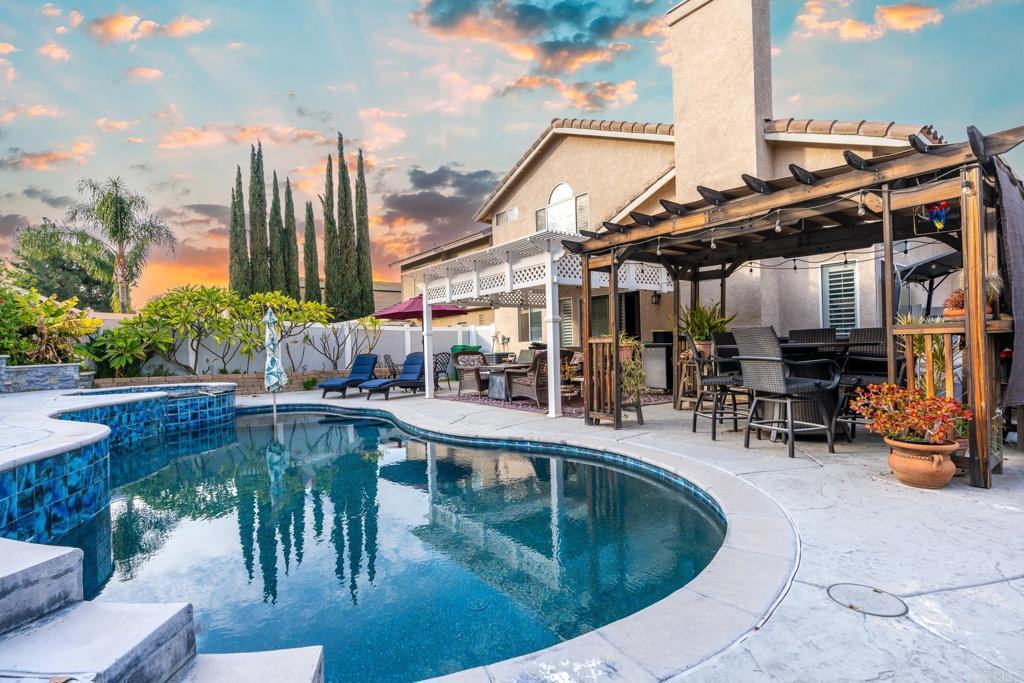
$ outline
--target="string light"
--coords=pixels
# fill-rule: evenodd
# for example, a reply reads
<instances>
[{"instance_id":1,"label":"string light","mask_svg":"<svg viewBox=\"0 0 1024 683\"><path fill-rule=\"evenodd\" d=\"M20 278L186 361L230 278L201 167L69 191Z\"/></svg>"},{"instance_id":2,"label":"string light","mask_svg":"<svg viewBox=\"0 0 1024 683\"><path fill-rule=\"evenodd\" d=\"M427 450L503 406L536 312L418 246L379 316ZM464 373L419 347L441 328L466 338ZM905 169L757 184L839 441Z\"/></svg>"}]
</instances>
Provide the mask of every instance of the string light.
<instances>
[{"instance_id":1,"label":"string light","mask_svg":"<svg viewBox=\"0 0 1024 683\"><path fill-rule=\"evenodd\" d=\"M774 231L777 233L781 233L782 231L781 219L778 215L775 222Z\"/></svg>"},{"instance_id":2,"label":"string light","mask_svg":"<svg viewBox=\"0 0 1024 683\"><path fill-rule=\"evenodd\" d=\"M657 257L662 255L661 242L661 238L659 237L658 239L656 253Z\"/></svg>"},{"instance_id":3,"label":"string light","mask_svg":"<svg viewBox=\"0 0 1024 683\"><path fill-rule=\"evenodd\" d=\"M862 217L866 214L865 203L864 204L865 193L862 191L859 196L857 215Z\"/></svg>"},{"instance_id":4,"label":"string light","mask_svg":"<svg viewBox=\"0 0 1024 683\"><path fill-rule=\"evenodd\" d=\"M964 196L969 196L971 193L971 184L967 177L963 175L961 187L961 191Z\"/></svg>"},{"instance_id":5,"label":"string light","mask_svg":"<svg viewBox=\"0 0 1024 683\"><path fill-rule=\"evenodd\" d=\"M712 229L711 232L711 239L710 243L709 248L713 250L718 248L717 247L714 235L714 229Z\"/></svg>"},{"instance_id":6,"label":"string light","mask_svg":"<svg viewBox=\"0 0 1024 683\"><path fill-rule=\"evenodd\" d=\"M796 271L797 271L797 266L795 258L793 261L793 270Z\"/></svg>"},{"instance_id":7,"label":"string light","mask_svg":"<svg viewBox=\"0 0 1024 683\"><path fill-rule=\"evenodd\" d=\"M844 258L843 263L844 265L848 265L848 261L847 252L844 251Z\"/></svg>"}]
</instances>

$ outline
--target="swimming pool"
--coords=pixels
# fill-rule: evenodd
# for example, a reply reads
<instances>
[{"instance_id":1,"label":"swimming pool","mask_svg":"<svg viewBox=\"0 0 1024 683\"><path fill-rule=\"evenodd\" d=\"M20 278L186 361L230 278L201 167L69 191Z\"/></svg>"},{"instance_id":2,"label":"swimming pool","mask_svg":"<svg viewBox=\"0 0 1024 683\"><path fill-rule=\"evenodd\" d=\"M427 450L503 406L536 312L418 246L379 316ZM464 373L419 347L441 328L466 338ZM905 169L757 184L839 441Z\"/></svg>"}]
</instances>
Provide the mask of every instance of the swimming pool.
<instances>
[{"instance_id":1,"label":"swimming pool","mask_svg":"<svg viewBox=\"0 0 1024 683\"><path fill-rule=\"evenodd\" d=\"M541 649L615 621L665 597L700 573L721 546L726 528L720 514L702 498L671 483L612 465L568 457L459 447L416 439L384 421L288 412L273 425L269 415L246 415L231 424L128 449L112 449L110 458L112 499L109 509L56 543L74 544L86 551L86 596L108 601L189 601L195 606L199 652L233 652L323 644L328 681L408 681L440 675Z\"/></svg>"}]
</instances>

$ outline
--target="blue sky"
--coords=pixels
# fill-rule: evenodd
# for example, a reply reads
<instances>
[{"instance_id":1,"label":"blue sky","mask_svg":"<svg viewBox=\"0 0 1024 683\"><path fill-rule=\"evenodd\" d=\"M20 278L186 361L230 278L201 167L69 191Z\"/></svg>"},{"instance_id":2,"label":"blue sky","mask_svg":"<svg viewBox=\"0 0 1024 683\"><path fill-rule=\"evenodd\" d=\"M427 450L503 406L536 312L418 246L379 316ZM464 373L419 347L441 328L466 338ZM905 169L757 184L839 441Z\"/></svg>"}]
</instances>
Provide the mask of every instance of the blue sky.
<instances>
[{"instance_id":1,"label":"blue sky","mask_svg":"<svg viewBox=\"0 0 1024 683\"><path fill-rule=\"evenodd\" d=\"M375 271L386 277L392 260L473 229L468 214L554 116L572 116L671 122L670 71L663 63L662 17L672 3L660 0L379 0L375 2L228 2L44 3L9 0L0 7L0 256L8 254L16 227L63 214L80 178L119 175L147 195L177 233L182 245L177 257L158 254L140 288L143 298L183 282L216 282L225 280L226 216L235 164L247 164L249 143L262 139L268 168L293 179L299 205L322 190L324 162L337 129L349 139L350 165L358 146L368 155ZM1018 0L955 0L951 2L881 4L859 0L789 0L772 2L773 69L776 116L877 119L932 124L950 140L961 140L968 123L990 132L1024 123L1024 97L1019 66L1024 4Z\"/></svg>"}]
</instances>

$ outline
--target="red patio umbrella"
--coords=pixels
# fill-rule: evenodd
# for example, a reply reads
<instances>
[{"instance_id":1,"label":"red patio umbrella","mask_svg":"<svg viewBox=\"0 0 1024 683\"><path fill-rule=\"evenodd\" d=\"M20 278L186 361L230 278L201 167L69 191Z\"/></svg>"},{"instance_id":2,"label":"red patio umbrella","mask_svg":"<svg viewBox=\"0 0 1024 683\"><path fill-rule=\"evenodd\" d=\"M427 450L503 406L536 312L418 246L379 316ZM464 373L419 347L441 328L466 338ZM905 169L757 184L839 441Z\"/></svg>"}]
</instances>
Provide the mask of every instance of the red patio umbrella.
<instances>
[{"instance_id":1,"label":"red patio umbrella","mask_svg":"<svg viewBox=\"0 0 1024 683\"><path fill-rule=\"evenodd\" d=\"M374 317L382 319L397 320L422 319L423 315L423 308L422 295L418 295L373 313ZM467 310L458 306L449 304L433 304L431 308L432 318L450 317L465 314Z\"/></svg>"}]
</instances>

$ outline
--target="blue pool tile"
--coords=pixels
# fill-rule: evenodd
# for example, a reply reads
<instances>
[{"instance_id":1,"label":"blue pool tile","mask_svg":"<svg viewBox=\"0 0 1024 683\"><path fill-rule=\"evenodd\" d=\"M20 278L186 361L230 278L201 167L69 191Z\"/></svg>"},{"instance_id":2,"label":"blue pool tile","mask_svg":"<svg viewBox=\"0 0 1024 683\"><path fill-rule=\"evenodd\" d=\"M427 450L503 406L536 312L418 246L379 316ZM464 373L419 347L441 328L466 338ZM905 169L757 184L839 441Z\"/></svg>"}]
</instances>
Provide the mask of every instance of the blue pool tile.
<instances>
[{"instance_id":1,"label":"blue pool tile","mask_svg":"<svg viewBox=\"0 0 1024 683\"><path fill-rule=\"evenodd\" d=\"M6 498L15 495L17 491L16 478L16 471L12 469L0 472L0 498Z\"/></svg>"}]
</instances>

